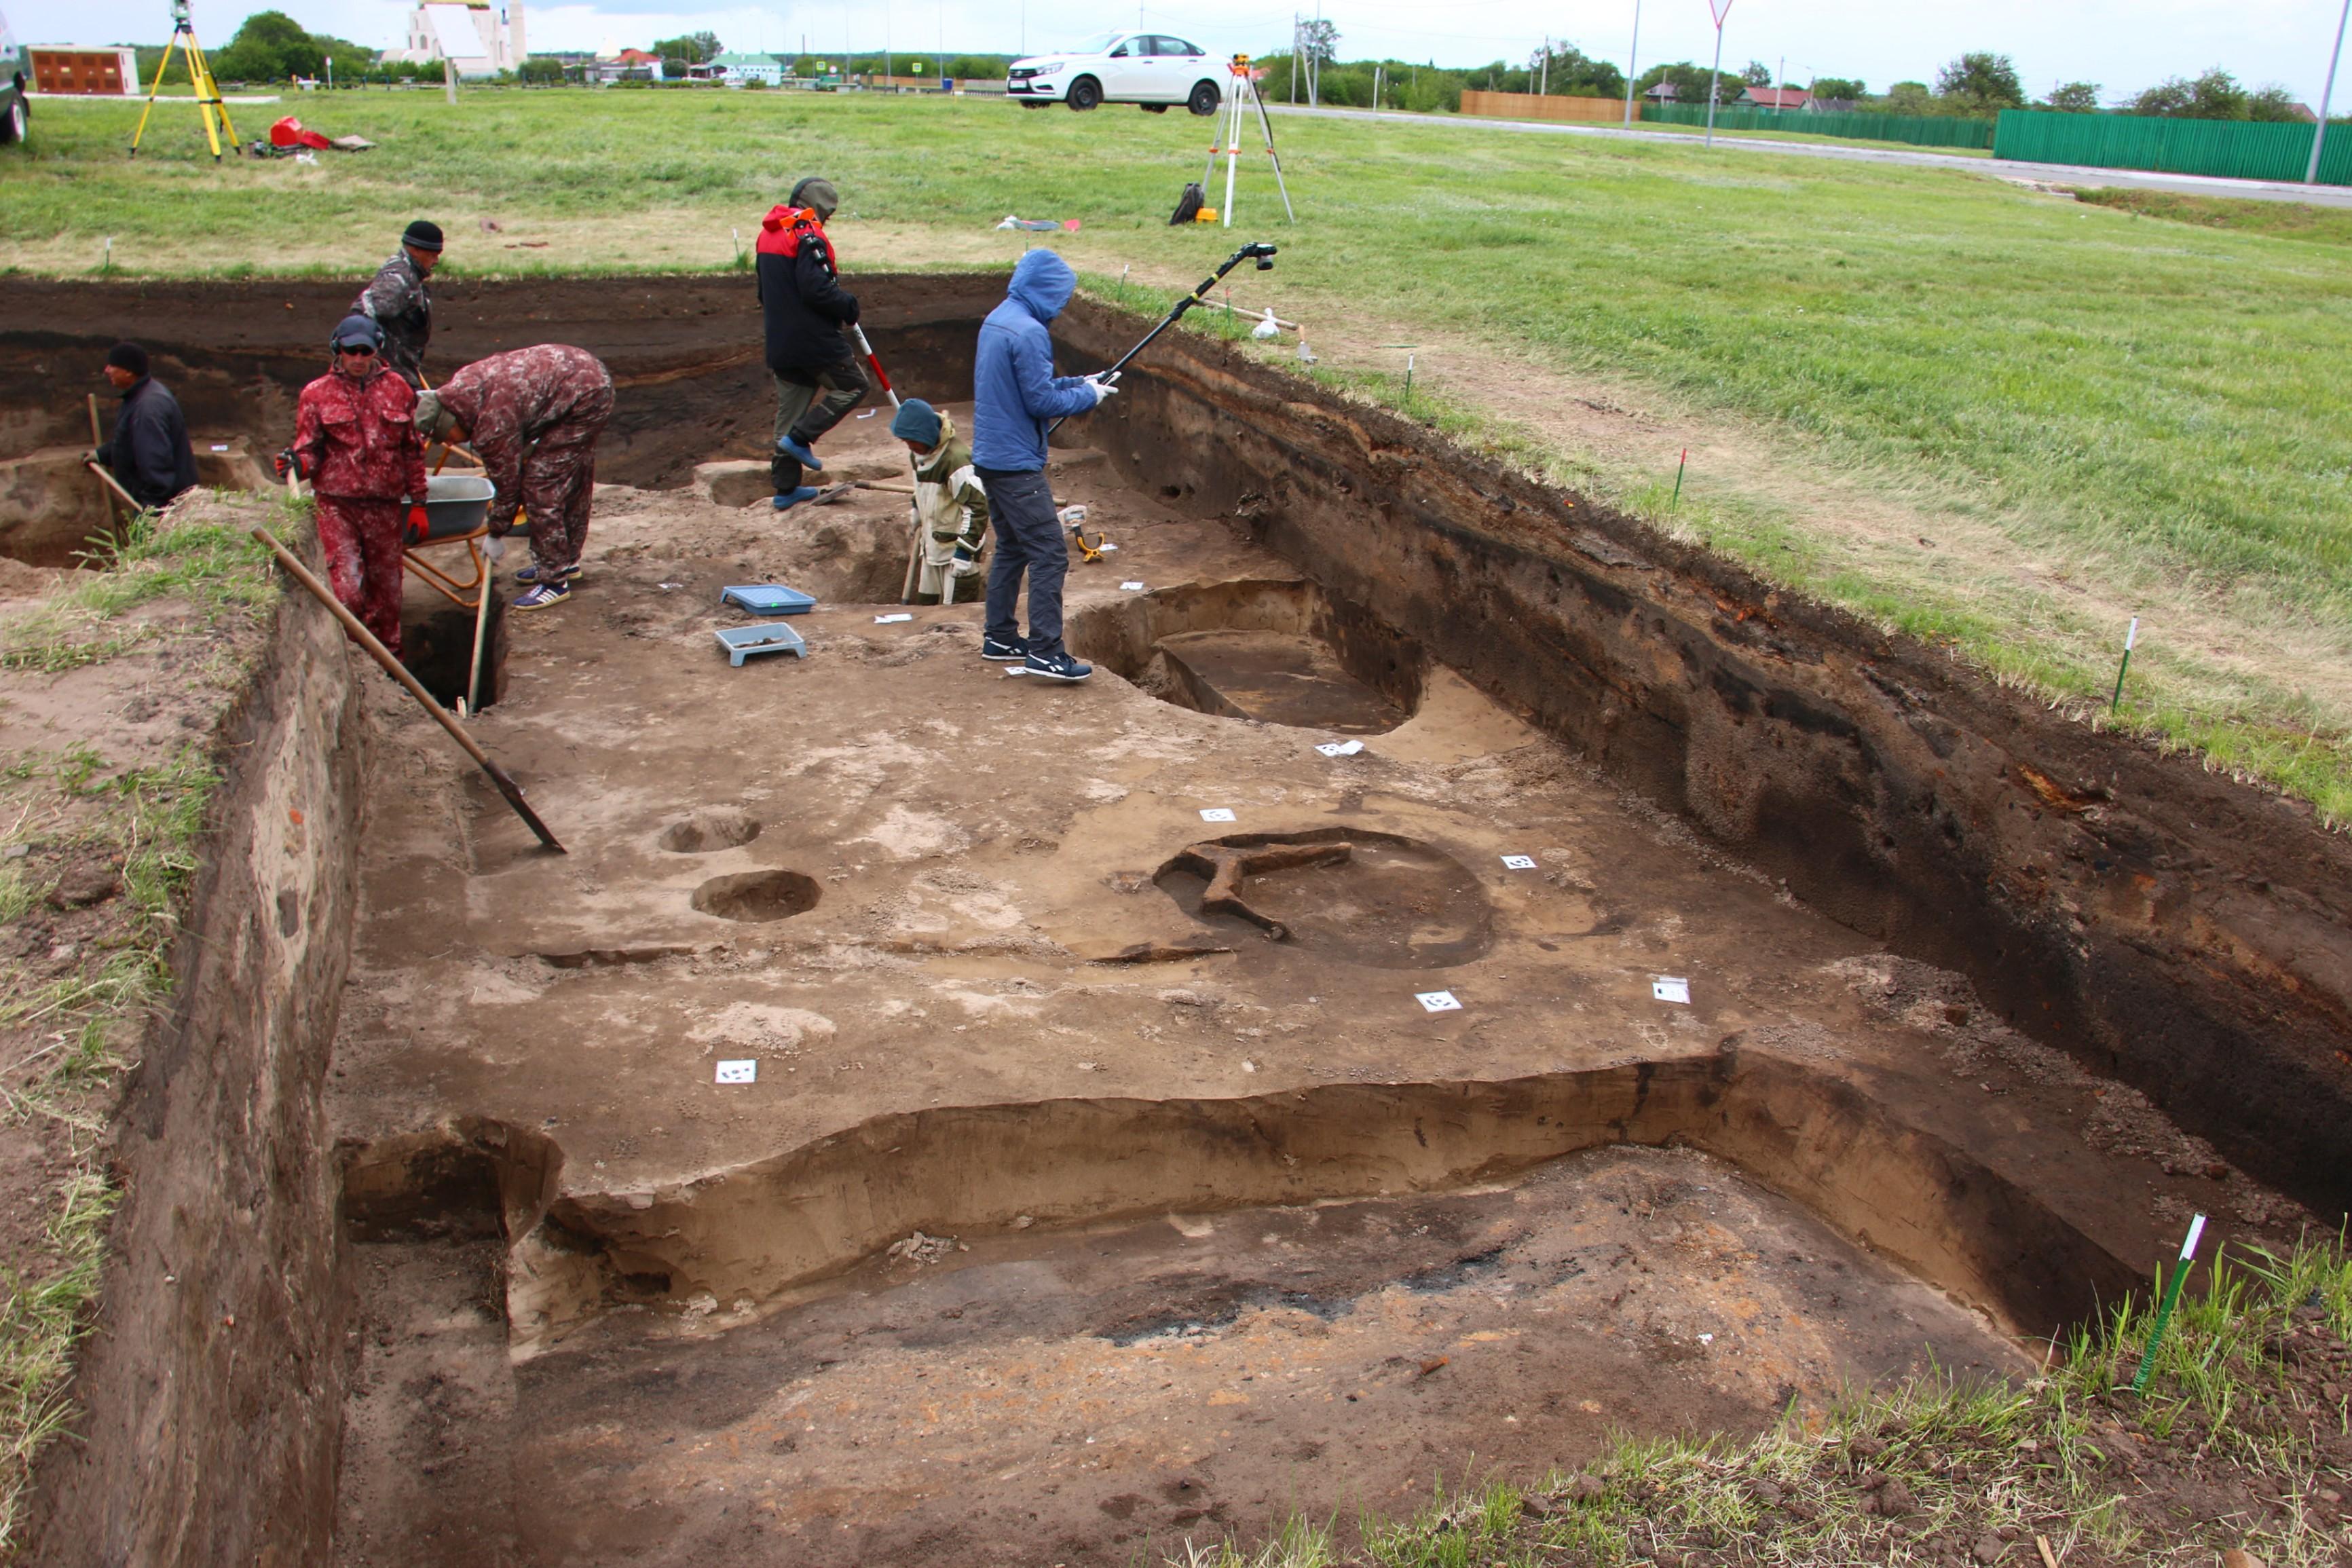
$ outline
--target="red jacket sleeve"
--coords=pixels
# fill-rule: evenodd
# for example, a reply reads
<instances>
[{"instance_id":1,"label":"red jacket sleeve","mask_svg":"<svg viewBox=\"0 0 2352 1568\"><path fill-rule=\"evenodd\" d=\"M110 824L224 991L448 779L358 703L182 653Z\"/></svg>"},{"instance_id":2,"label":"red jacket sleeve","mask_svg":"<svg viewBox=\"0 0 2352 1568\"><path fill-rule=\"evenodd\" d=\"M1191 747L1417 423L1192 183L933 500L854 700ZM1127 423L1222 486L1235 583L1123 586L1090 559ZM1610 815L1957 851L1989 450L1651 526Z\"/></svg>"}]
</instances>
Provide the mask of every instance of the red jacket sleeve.
<instances>
[{"instance_id":1,"label":"red jacket sleeve","mask_svg":"<svg viewBox=\"0 0 2352 1568\"><path fill-rule=\"evenodd\" d=\"M313 383L304 388L299 398L297 415L297 429L290 447L299 458L301 471L305 476L316 478L323 453L323 431L320 410L317 384Z\"/></svg>"},{"instance_id":2,"label":"red jacket sleeve","mask_svg":"<svg viewBox=\"0 0 2352 1568\"><path fill-rule=\"evenodd\" d=\"M404 492L411 500L421 503L428 497L429 478L425 462L425 441L413 422L416 398L415 394L400 376L388 374L379 378L392 398L393 406L404 417L400 426L403 437L399 458Z\"/></svg>"}]
</instances>

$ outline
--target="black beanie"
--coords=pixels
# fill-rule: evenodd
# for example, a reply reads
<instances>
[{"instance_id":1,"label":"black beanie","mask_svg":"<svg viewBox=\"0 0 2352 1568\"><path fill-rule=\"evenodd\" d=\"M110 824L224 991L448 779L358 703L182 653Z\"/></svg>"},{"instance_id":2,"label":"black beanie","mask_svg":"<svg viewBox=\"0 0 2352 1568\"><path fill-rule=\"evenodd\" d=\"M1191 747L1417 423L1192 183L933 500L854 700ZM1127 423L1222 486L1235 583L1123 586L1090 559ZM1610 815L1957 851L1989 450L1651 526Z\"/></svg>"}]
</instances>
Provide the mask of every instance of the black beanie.
<instances>
[{"instance_id":1,"label":"black beanie","mask_svg":"<svg viewBox=\"0 0 2352 1568\"><path fill-rule=\"evenodd\" d=\"M444 247L444 236L440 226L428 220L419 219L411 223L404 232L403 245L438 254Z\"/></svg>"},{"instance_id":2,"label":"black beanie","mask_svg":"<svg viewBox=\"0 0 2352 1568\"><path fill-rule=\"evenodd\" d=\"M122 368L138 376L146 376L149 373L149 357L144 350L136 344L125 342L117 343L108 352L105 363L110 366Z\"/></svg>"}]
</instances>

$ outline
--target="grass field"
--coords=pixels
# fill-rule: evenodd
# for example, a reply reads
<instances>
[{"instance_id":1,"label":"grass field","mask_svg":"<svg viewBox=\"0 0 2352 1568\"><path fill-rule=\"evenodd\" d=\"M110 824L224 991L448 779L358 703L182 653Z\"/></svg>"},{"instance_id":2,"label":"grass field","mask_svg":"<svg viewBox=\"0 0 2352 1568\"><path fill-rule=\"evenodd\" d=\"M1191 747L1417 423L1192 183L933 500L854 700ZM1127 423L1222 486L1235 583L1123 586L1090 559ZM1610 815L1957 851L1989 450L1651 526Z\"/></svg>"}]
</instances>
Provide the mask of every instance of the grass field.
<instances>
[{"instance_id":1,"label":"grass field","mask_svg":"<svg viewBox=\"0 0 2352 1568\"><path fill-rule=\"evenodd\" d=\"M1393 404L1408 342L1418 349L1417 414L1740 558L1772 578L1950 646L1958 657L2091 716L2103 708L2126 616L2144 617L2121 721L2304 795L2337 821L2352 816L2352 412L2340 365L2352 343L2352 268L2331 225L2206 227L2023 191L1972 173L1715 153L1680 143L1489 134L1443 121L1282 118L1277 126L1302 222L1285 228L1262 171L1244 188L1244 232L1283 243L1281 269L1243 292L1310 325L1325 376ZM1163 226L1181 184L1198 172L1210 127L1183 114L1024 112L1002 102L745 93L472 91L452 110L435 94L359 93L239 110L248 137L281 111L380 141L379 151L305 166L203 159L192 105L170 105L140 161L125 160L131 108L42 102L29 154L0 184L0 267L86 276L111 235L115 268L138 274L364 269L410 216L433 214L453 231L453 273L718 268L799 173L824 171L846 193L839 238L851 265L1003 264L1025 241L990 228L1003 215L1082 218L1084 232L1055 240L1088 273L1165 289L1201 277L1239 235ZM1695 459L1679 507L1666 500L1675 451Z\"/></svg>"}]
</instances>

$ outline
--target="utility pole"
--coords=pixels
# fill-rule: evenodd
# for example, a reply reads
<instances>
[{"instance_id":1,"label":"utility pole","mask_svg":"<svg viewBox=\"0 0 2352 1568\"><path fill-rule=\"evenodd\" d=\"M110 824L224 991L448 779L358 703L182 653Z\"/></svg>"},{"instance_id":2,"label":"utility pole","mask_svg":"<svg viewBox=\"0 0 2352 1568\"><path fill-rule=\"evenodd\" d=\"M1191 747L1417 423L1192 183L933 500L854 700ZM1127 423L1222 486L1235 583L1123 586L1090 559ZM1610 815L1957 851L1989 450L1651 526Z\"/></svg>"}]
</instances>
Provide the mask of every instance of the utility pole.
<instances>
[{"instance_id":1,"label":"utility pole","mask_svg":"<svg viewBox=\"0 0 2352 1568\"><path fill-rule=\"evenodd\" d=\"M2333 85L2344 41L2347 20L2352 20L2352 0L2348 0L2339 16L2339 26L2318 112L2314 142L2306 174L2306 184L2316 184L2326 133Z\"/></svg>"},{"instance_id":2,"label":"utility pole","mask_svg":"<svg viewBox=\"0 0 2352 1568\"><path fill-rule=\"evenodd\" d=\"M1629 53L1624 127L1630 131L1633 123L1634 84L1638 61L1638 38L1641 0L1634 0L1633 37Z\"/></svg>"},{"instance_id":3,"label":"utility pole","mask_svg":"<svg viewBox=\"0 0 2352 1568\"><path fill-rule=\"evenodd\" d=\"M1321 27L1322 9L1321 0L1318 0L1316 20L1318 25L1315 27L1316 53L1310 64L1309 79L1310 108L1319 108L1319 80L1323 31Z\"/></svg>"},{"instance_id":4,"label":"utility pole","mask_svg":"<svg viewBox=\"0 0 2352 1568\"><path fill-rule=\"evenodd\" d=\"M1291 79L1288 100L1292 105L1296 104L1301 40L1298 14L1294 10L1293 22L1293 36L1291 54Z\"/></svg>"},{"instance_id":5,"label":"utility pole","mask_svg":"<svg viewBox=\"0 0 2352 1568\"><path fill-rule=\"evenodd\" d=\"M1733 0L1709 0L1717 32L1717 44L1710 77L1705 145L1711 148L1719 89L1720 63L1723 46L1723 26Z\"/></svg>"},{"instance_id":6,"label":"utility pole","mask_svg":"<svg viewBox=\"0 0 2352 1568\"><path fill-rule=\"evenodd\" d=\"M1547 34L1542 40L1542 64L1539 83L1538 96L1548 96L1548 76L1549 61L1550 53L1549 37Z\"/></svg>"}]
</instances>

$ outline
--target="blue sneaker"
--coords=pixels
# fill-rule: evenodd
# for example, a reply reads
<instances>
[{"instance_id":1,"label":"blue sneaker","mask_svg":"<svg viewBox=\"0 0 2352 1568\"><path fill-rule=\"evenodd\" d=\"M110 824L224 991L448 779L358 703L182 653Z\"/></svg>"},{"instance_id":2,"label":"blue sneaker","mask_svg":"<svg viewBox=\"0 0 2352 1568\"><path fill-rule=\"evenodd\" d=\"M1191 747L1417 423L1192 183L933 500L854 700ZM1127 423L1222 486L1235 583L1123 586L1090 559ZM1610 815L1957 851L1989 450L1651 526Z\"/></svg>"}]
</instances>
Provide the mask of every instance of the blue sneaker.
<instances>
[{"instance_id":1,"label":"blue sneaker","mask_svg":"<svg viewBox=\"0 0 2352 1568\"><path fill-rule=\"evenodd\" d=\"M777 494L772 498L772 504L774 510L782 511L818 497L822 492L814 487L802 486L788 492Z\"/></svg>"},{"instance_id":2,"label":"blue sneaker","mask_svg":"<svg viewBox=\"0 0 2352 1568\"><path fill-rule=\"evenodd\" d=\"M1016 637L1005 641L984 635L980 655L989 661L1007 663L1022 663L1029 656L1025 639Z\"/></svg>"},{"instance_id":3,"label":"blue sneaker","mask_svg":"<svg viewBox=\"0 0 2352 1568\"><path fill-rule=\"evenodd\" d=\"M1073 658L1066 652L1048 657L1033 652L1027 655L1024 664L1026 673L1038 678L1066 682L1082 682L1091 676L1092 667Z\"/></svg>"},{"instance_id":4,"label":"blue sneaker","mask_svg":"<svg viewBox=\"0 0 2352 1568\"><path fill-rule=\"evenodd\" d=\"M583 572L582 566L577 563L542 574L539 566L535 563L520 568L513 575L513 582L528 586L538 584L543 580L569 582L579 580Z\"/></svg>"},{"instance_id":5,"label":"blue sneaker","mask_svg":"<svg viewBox=\"0 0 2352 1568\"><path fill-rule=\"evenodd\" d=\"M811 448L788 435L776 442L776 449L802 464L806 468L813 471L823 471L824 465Z\"/></svg>"},{"instance_id":6,"label":"blue sneaker","mask_svg":"<svg viewBox=\"0 0 2352 1568\"><path fill-rule=\"evenodd\" d=\"M538 584L513 602L512 608L519 611L532 611L550 607L564 601L572 591L567 583L560 582Z\"/></svg>"}]
</instances>

